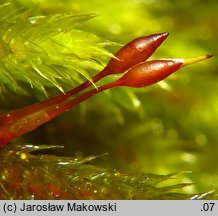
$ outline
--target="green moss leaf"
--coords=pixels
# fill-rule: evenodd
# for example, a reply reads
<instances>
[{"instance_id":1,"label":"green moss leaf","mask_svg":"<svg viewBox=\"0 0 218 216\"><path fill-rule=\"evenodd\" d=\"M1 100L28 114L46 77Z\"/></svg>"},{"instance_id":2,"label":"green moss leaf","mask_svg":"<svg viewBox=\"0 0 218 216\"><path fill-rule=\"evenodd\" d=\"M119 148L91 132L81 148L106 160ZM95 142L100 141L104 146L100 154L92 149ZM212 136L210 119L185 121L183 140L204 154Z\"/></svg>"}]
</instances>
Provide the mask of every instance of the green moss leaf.
<instances>
[{"instance_id":1,"label":"green moss leaf","mask_svg":"<svg viewBox=\"0 0 218 216\"><path fill-rule=\"evenodd\" d=\"M114 56L103 48L107 45L112 45L109 41L104 40L94 34L77 29L83 22L96 16L95 14L77 15L71 13L63 14L54 14L46 16L37 16L31 17L29 13L25 10L17 8L11 4L6 4L1 6L0 10L0 14L4 14L0 18L0 28L3 30L0 34L0 43L1 47L0 54L0 71L1 88L3 85L15 91L18 84L29 82L32 88L36 88L43 91L47 87L55 87L64 92L62 85L67 86L72 86L75 81L77 82L81 81L82 77L91 81L90 73L102 68L101 62L105 58ZM13 13L13 19L11 17Z\"/></svg>"}]
</instances>

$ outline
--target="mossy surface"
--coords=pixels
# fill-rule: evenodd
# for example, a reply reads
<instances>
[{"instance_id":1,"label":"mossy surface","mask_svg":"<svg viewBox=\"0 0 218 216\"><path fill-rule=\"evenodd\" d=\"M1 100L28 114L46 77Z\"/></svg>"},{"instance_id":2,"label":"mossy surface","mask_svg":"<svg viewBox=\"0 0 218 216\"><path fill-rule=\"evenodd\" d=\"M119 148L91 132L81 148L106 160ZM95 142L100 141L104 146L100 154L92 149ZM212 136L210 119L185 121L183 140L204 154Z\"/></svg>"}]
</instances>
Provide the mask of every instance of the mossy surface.
<instances>
[{"instance_id":1,"label":"mossy surface","mask_svg":"<svg viewBox=\"0 0 218 216\"><path fill-rule=\"evenodd\" d=\"M217 124L218 120L217 71L218 66L216 54L218 50L216 39L218 35L216 26L217 20L217 5L212 1L141 1L115 0L107 1L95 0L91 1L33 0L3 0L0 5L0 114L38 102L71 89L102 70L112 56L122 45L137 37L162 32L169 32L170 36L158 49L151 58L187 58L208 53L215 54L213 59L185 68L161 83L142 89L119 88L102 93L36 130L16 140L0 150L1 172L0 188L3 199L25 199L32 198L41 199L68 198L108 199L189 199L193 197L217 199L218 179L218 145ZM49 155L40 152L36 157L32 155L26 146L26 142L36 147L41 144L52 145L63 145L65 149L47 150ZM82 161L89 155L99 155L109 153L110 159L100 158L89 163L71 164L75 159ZM81 194L74 189L78 183L94 193ZM37 174L40 179L36 179L36 186L26 187ZM59 162L70 162L70 167L60 168ZM117 77L111 76L102 81L99 85L113 80ZM184 171L193 171L188 174L176 175L168 173L180 173ZM153 173L155 181L151 181L151 175L146 181L148 174L139 173ZM119 187L116 194L112 197L111 190ZM37 188L42 188L45 193L37 194ZM173 177L177 178L174 182L164 181ZM99 192L101 185L104 185L105 191ZM22 151L24 151L27 158L21 158ZM65 180L70 186L65 189ZM22 183L20 190L14 191ZM158 178L162 183L157 186ZM76 182L76 173L80 180ZM39 185L39 181L48 183ZM116 176L116 172L122 173ZM48 193L48 185L51 189ZM33 166L36 171L32 172ZM93 192L96 188L98 193Z\"/></svg>"}]
</instances>

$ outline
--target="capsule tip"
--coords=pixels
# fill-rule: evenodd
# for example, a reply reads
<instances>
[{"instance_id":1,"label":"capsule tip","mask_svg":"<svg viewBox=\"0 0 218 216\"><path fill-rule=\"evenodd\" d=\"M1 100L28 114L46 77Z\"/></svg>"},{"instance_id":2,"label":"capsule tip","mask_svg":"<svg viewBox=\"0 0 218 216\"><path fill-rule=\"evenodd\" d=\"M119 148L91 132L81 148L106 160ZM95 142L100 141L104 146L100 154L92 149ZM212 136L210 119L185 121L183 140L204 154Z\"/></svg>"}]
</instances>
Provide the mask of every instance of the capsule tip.
<instances>
[{"instance_id":1,"label":"capsule tip","mask_svg":"<svg viewBox=\"0 0 218 216\"><path fill-rule=\"evenodd\" d=\"M164 40L168 37L169 33L168 32L164 32L162 33L150 35L153 41L154 41L153 46L157 48L158 47L159 47Z\"/></svg>"},{"instance_id":2,"label":"capsule tip","mask_svg":"<svg viewBox=\"0 0 218 216\"><path fill-rule=\"evenodd\" d=\"M166 38L169 34L169 32L164 32L159 34L162 35L164 37L165 36Z\"/></svg>"},{"instance_id":3,"label":"capsule tip","mask_svg":"<svg viewBox=\"0 0 218 216\"><path fill-rule=\"evenodd\" d=\"M162 32L164 33L159 33L152 36L154 36L154 40L160 40L161 38L162 41L166 39L168 37L169 33L167 32Z\"/></svg>"},{"instance_id":4,"label":"capsule tip","mask_svg":"<svg viewBox=\"0 0 218 216\"><path fill-rule=\"evenodd\" d=\"M205 57L206 55L207 59L213 57L213 54L206 54Z\"/></svg>"}]
</instances>

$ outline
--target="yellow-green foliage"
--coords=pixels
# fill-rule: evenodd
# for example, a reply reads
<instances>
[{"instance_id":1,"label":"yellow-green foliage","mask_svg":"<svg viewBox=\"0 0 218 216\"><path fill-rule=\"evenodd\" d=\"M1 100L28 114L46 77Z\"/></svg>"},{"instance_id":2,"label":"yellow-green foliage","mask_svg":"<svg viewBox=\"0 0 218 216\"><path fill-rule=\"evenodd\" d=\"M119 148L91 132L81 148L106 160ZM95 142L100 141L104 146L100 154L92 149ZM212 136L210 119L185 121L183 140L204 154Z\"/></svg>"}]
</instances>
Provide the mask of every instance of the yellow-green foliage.
<instances>
[{"instance_id":1,"label":"yellow-green foliage","mask_svg":"<svg viewBox=\"0 0 218 216\"><path fill-rule=\"evenodd\" d=\"M218 142L217 129L218 115L217 72L218 64L216 59L218 30L217 25L218 20L217 16L218 4L214 1L192 0L188 1L174 0L163 1L155 0L112 0L108 1L98 0L2 0L0 10L0 113L39 101L39 96L58 94L77 85L102 69L112 55L119 47L113 45L123 44L139 36L148 35L167 31L171 34L151 58L190 57L208 53L214 54L214 58L209 60L183 69L178 73L169 77L166 81L150 87L136 90L127 88L119 88L103 93L81 105L80 108L67 113L41 128L15 141L14 144L23 144L31 142L38 145L42 143L64 145L66 150L63 154L81 156L102 154L106 152L110 153L110 160L101 160L101 166L110 167L100 169L98 164L84 171L90 178L92 169L101 180L101 175L104 171L109 175L113 168L119 168L122 173L128 172L127 179L131 179L136 175L131 172L165 174L189 170L193 171L188 175L179 175L175 184L186 182L196 183L179 191L190 195L172 195L164 198L189 198L193 195L213 190L218 188L218 174L217 163ZM134 198L133 194L138 194L138 191L129 186L129 182L125 186L126 193L123 198ZM9 153L1 149L0 154L5 163L2 170L7 170L7 163L11 157ZM143 192L144 197L139 194L141 198L162 198L162 193L156 197ZM6 191L7 181L2 181L1 190ZM21 149L12 149L13 159L16 154ZM22 166L29 168L27 161L22 160ZM152 193L156 191L156 185L152 184ZM18 157L12 163L18 165ZM37 161L31 162L34 166L38 166ZM65 157L59 157L61 161L66 161ZM111 81L113 76L102 82ZM135 181L142 180L137 176ZM41 157L46 160L46 155ZM54 173L52 169L47 171ZM218 198L215 194L212 198ZM118 194L116 198L122 197ZM3 198L11 197L7 195Z\"/></svg>"},{"instance_id":2,"label":"yellow-green foliage","mask_svg":"<svg viewBox=\"0 0 218 216\"><path fill-rule=\"evenodd\" d=\"M0 89L4 86L16 90L19 85L22 89L22 83L27 82L34 88L42 89L45 93L45 88L56 86L59 90L63 92L63 86L73 86L72 83L82 80L80 74L90 81L90 76L88 71L99 70L103 67L100 63L105 57L113 57L110 53L103 48L107 45L112 45L109 41L104 40L91 33L78 29L83 22L94 17L94 14L81 15L77 15L73 13L57 14L46 16L41 15L37 16L31 16L32 10L27 10L20 8L9 2L0 6L0 27L1 31L0 36L1 47L0 54Z\"/></svg>"}]
</instances>

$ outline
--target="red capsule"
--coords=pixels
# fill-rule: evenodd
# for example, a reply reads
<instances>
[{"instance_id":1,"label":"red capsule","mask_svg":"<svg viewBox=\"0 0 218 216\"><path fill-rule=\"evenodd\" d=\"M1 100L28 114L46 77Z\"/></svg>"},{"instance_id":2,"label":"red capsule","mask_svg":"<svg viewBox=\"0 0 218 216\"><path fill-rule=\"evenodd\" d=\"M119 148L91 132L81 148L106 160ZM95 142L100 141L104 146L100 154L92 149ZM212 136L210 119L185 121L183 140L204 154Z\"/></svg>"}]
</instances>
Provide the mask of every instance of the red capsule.
<instances>
[{"instance_id":1,"label":"red capsule","mask_svg":"<svg viewBox=\"0 0 218 216\"><path fill-rule=\"evenodd\" d=\"M153 84L162 80L181 67L183 63L170 60L152 60L154 61L150 61L142 63L141 63L133 67L120 79L121 85L131 87L142 87Z\"/></svg>"},{"instance_id":2,"label":"red capsule","mask_svg":"<svg viewBox=\"0 0 218 216\"><path fill-rule=\"evenodd\" d=\"M164 79L174 72L181 68L182 67L187 65L196 63L212 57L213 56L208 54L201 56L195 57L188 59L174 59L158 60L154 60L141 63L138 64L134 66L125 73L118 81L119 82L121 86L136 87L142 87L150 85L158 82Z\"/></svg>"},{"instance_id":3,"label":"red capsule","mask_svg":"<svg viewBox=\"0 0 218 216\"><path fill-rule=\"evenodd\" d=\"M107 65L104 70L104 73L111 74L122 73L124 72L133 66L139 63L147 60L162 43L167 37L170 34L166 32L165 33L155 34L153 34L149 36L140 37L128 43L119 50L115 55L119 60L112 58Z\"/></svg>"}]
</instances>

